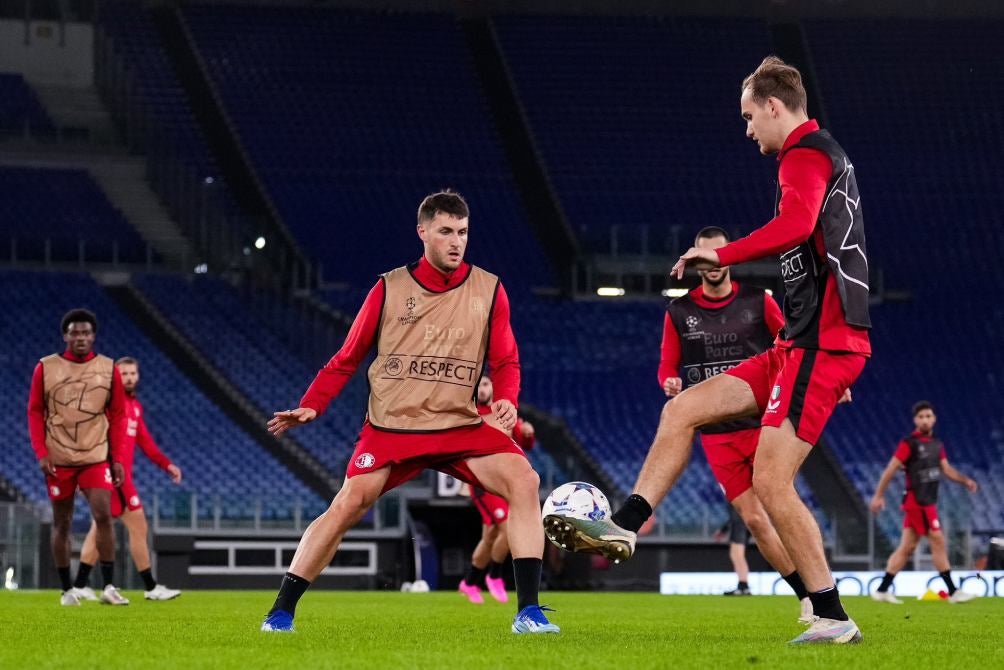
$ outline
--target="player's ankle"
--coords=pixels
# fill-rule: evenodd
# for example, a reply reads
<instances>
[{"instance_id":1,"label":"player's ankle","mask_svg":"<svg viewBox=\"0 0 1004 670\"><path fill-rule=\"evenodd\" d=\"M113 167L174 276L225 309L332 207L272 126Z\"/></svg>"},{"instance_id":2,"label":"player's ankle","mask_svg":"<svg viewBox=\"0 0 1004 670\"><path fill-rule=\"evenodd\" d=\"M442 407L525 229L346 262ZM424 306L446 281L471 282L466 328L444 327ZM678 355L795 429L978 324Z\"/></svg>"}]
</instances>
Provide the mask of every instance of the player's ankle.
<instances>
[{"instance_id":1,"label":"player's ankle","mask_svg":"<svg viewBox=\"0 0 1004 670\"><path fill-rule=\"evenodd\" d=\"M620 527L636 533L652 514L652 507L643 497L637 494L632 494L625 501L621 508L611 516L611 520Z\"/></svg>"},{"instance_id":2,"label":"player's ankle","mask_svg":"<svg viewBox=\"0 0 1004 670\"><path fill-rule=\"evenodd\" d=\"M808 593L813 606L813 611L815 615L821 618L842 621L848 621L849 617L844 610L840 601L838 592L835 586L820 591Z\"/></svg>"}]
</instances>

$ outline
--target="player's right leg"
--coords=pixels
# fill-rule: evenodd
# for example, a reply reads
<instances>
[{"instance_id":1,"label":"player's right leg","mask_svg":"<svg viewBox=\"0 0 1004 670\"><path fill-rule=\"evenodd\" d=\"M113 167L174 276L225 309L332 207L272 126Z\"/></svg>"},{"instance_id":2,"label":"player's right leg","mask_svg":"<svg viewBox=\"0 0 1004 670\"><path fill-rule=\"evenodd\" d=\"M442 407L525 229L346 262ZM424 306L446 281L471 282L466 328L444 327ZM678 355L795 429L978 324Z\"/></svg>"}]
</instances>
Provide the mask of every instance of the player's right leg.
<instances>
[{"instance_id":1,"label":"player's right leg","mask_svg":"<svg viewBox=\"0 0 1004 670\"><path fill-rule=\"evenodd\" d=\"M738 581L738 585L735 590L727 592L723 595L732 596L752 595L748 586L749 572L748 563L746 559L746 544L742 543L730 542L729 549L729 557Z\"/></svg>"},{"instance_id":2,"label":"player's right leg","mask_svg":"<svg viewBox=\"0 0 1004 670\"><path fill-rule=\"evenodd\" d=\"M920 536L915 529L911 527L909 519L907 519L902 533L900 542L896 549L887 560L886 572L877 590L871 594L874 601L885 602L893 604L903 604L890 590L896 574L904 568L917 547Z\"/></svg>"},{"instance_id":3,"label":"player's right leg","mask_svg":"<svg viewBox=\"0 0 1004 670\"><path fill-rule=\"evenodd\" d=\"M164 601L173 599L181 595L181 591L177 589L171 589L162 584L157 583L152 572L148 541L148 525L142 505L137 507L125 509L121 514L121 519L127 530L131 557L144 583L144 599L154 601Z\"/></svg>"},{"instance_id":4,"label":"player's right leg","mask_svg":"<svg viewBox=\"0 0 1004 670\"><path fill-rule=\"evenodd\" d=\"M93 519L81 548L77 575L73 585L73 593L79 600L98 601L98 597L94 591L88 584L91 571L98 560L98 552L96 542L96 527Z\"/></svg>"},{"instance_id":5,"label":"player's right leg","mask_svg":"<svg viewBox=\"0 0 1004 670\"><path fill-rule=\"evenodd\" d=\"M502 571L506 559L509 553L508 536L508 520L506 519L494 526L497 530L495 537L491 544L490 551L490 560L488 573L484 579L489 592L495 600L501 603L509 602Z\"/></svg>"},{"instance_id":6,"label":"player's right leg","mask_svg":"<svg viewBox=\"0 0 1004 670\"><path fill-rule=\"evenodd\" d=\"M727 374L722 374L689 388L664 405L657 432L636 482L633 493L619 510L609 518L596 521L576 519L561 514L549 515L545 521L545 527L550 538L570 550L602 554L617 562L629 558L633 553L638 530L677 481L689 462L695 430L701 426L721 421L755 415L758 411L756 397L746 380ZM753 363L755 358L741 365Z\"/></svg>"},{"instance_id":7,"label":"player's right leg","mask_svg":"<svg viewBox=\"0 0 1004 670\"><path fill-rule=\"evenodd\" d=\"M61 586L61 595L60 604L66 606L80 606L79 598L72 592L72 584L70 580L70 566L71 554L70 537L72 520L74 509L75 486L66 496L64 490L58 488L60 498L51 500L53 516L51 543L51 548L54 564L59 575ZM50 485L50 497L53 489Z\"/></svg>"},{"instance_id":8,"label":"player's right leg","mask_svg":"<svg viewBox=\"0 0 1004 670\"><path fill-rule=\"evenodd\" d=\"M957 588L951 575L950 563L948 558L946 537L940 528L940 523L936 522L937 517L932 508L931 512L934 516L935 524L932 524L928 536L932 557L932 561L948 589L949 601L954 604L968 602L976 598L974 594L968 593L959 588Z\"/></svg>"},{"instance_id":9,"label":"player's right leg","mask_svg":"<svg viewBox=\"0 0 1004 670\"><path fill-rule=\"evenodd\" d=\"M112 492L110 487L82 487L82 492L89 504L95 530L95 542L97 549L103 584L103 590L99 598L102 603L111 605L120 606L129 605L129 600L124 597L113 584L114 574L114 531L112 523L111 506L111 498ZM107 465L104 465L104 472L107 472Z\"/></svg>"},{"instance_id":10,"label":"player's right leg","mask_svg":"<svg viewBox=\"0 0 1004 670\"><path fill-rule=\"evenodd\" d=\"M303 534L287 573L284 577L276 600L260 629L265 632L285 632L293 630L293 619L297 602L309 586L332 560L345 533L359 522L382 493L391 473L391 466L386 466L377 470L348 477L327 510L313 521Z\"/></svg>"},{"instance_id":11,"label":"player's right leg","mask_svg":"<svg viewBox=\"0 0 1004 670\"><path fill-rule=\"evenodd\" d=\"M479 585L485 577L491 558L491 546L498 534L498 527L491 523L482 525L482 535L472 554L470 569L458 586L458 591L466 596L472 604L483 604L484 600L481 594L481 589Z\"/></svg>"}]
</instances>

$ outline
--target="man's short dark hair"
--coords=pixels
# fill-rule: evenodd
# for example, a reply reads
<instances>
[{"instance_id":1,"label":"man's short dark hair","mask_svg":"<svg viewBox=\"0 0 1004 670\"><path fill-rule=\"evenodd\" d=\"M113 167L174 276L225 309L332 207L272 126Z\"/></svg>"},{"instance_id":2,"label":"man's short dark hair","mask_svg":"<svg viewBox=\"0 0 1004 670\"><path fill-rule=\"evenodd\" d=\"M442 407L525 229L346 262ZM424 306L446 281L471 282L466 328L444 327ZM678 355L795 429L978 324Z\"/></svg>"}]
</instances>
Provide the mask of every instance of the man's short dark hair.
<instances>
[{"instance_id":1,"label":"man's short dark hair","mask_svg":"<svg viewBox=\"0 0 1004 670\"><path fill-rule=\"evenodd\" d=\"M923 400L915 403L912 408L912 416L916 417L919 413L926 410L930 410L934 413L934 408L932 404L928 401L923 401Z\"/></svg>"},{"instance_id":2,"label":"man's short dark hair","mask_svg":"<svg viewBox=\"0 0 1004 670\"><path fill-rule=\"evenodd\" d=\"M699 231L695 237L695 243L701 239L709 239L717 237L723 237L727 242L731 242L731 237L723 228L716 226L707 226Z\"/></svg>"},{"instance_id":3,"label":"man's short dark hair","mask_svg":"<svg viewBox=\"0 0 1004 670\"><path fill-rule=\"evenodd\" d=\"M90 323L95 334L98 329L98 322L95 314L89 310L81 308L76 308L66 313L61 322L61 333L66 334L69 328L72 323Z\"/></svg>"},{"instance_id":4,"label":"man's short dark hair","mask_svg":"<svg viewBox=\"0 0 1004 670\"><path fill-rule=\"evenodd\" d=\"M139 364L136 358L129 356L123 356L116 360L115 363L116 366L125 365L132 365L137 367L138 370Z\"/></svg>"},{"instance_id":5,"label":"man's short dark hair","mask_svg":"<svg viewBox=\"0 0 1004 670\"><path fill-rule=\"evenodd\" d=\"M469 217L469 208L467 202L460 194L450 190L446 190L425 196L418 209L418 223L422 224L433 220L437 213L443 213L455 218L461 219Z\"/></svg>"}]
</instances>

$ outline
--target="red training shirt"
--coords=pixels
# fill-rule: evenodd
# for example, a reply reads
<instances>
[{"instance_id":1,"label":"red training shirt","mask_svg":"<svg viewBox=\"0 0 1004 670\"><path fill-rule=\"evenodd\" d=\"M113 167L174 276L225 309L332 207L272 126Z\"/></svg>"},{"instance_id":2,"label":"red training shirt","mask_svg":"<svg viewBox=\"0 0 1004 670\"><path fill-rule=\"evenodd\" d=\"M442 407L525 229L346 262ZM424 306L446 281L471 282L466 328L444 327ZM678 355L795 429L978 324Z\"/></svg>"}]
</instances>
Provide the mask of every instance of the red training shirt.
<instances>
[{"instance_id":1,"label":"red training shirt","mask_svg":"<svg viewBox=\"0 0 1004 670\"><path fill-rule=\"evenodd\" d=\"M755 260L787 251L812 238L820 258L827 258L823 230L819 222L819 216L832 172L831 160L826 154L813 148L803 147L792 149L805 135L820 130L816 120L809 120L794 129L786 139L777 157L779 163L778 180L781 192L777 215L769 222L746 237L736 240L717 250L721 266L727 266ZM823 350L850 352L870 355L871 349L867 330L847 324L834 277L831 272L827 278L820 307L818 347ZM792 346L790 341L779 338L776 344L782 347Z\"/></svg>"},{"instance_id":2,"label":"red training shirt","mask_svg":"<svg viewBox=\"0 0 1004 670\"><path fill-rule=\"evenodd\" d=\"M905 464L911 455L911 448L905 439L899 443L893 457ZM903 502L903 507L919 507L921 506L917 500L913 491L910 487L909 476L909 472L904 472L907 479L907 490ZM916 430L911 433L911 436L920 438L921 441L929 441L932 436ZM948 457L943 444L939 456L939 461L944 460Z\"/></svg>"},{"instance_id":3,"label":"red training shirt","mask_svg":"<svg viewBox=\"0 0 1004 670\"><path fill-rule=\"evenodd\" d=\"M135 454L135 447L139 446L147 457L157 466L166 471L172 462L159 448L149 431L146 424L142 405L135 395L126 394L127 440L123 455L122 463L127 473L131 473Z\"/></svg>"},{"instance_id":4,"label":"red training shirt","mask_svg":"<svg viewBox=\"0 0 1004 670\"><path fill-rule=\"evenodd\" d=\"M341 348L318 373L300 402L301 407L311 408L321 415L333 399L337 397L375 343L376 334L379 326L384 297L384 283L378 280L365 299ZM487 360L492 373L495 398L508 400L516 406L520 387L520 368L517 345L510 325L510 308L507 295L500 282L492 309ZM426 288L434 292L444 292L462 283L470 273L471 266L464 262L452 273L441 273L423 255L413 272L413 276Z\"/></svg>"}]
</instances>

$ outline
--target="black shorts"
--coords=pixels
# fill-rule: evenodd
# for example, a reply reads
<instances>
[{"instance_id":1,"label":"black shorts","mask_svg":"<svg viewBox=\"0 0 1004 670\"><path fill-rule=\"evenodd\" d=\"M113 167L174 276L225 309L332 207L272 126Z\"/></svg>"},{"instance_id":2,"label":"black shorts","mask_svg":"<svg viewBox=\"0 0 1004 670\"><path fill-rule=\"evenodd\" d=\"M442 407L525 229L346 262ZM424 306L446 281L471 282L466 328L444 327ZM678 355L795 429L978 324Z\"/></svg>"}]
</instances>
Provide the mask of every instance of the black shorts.
<instances>
[{"instance_id":1,"label":"black shorts","mask_svg":"<svg viewBox=\"0 0 1004 670\"><path fill-rule=\"evenodd\" d=\"M750 533L738 512L730 506L729 541L732 544L738 544L747 545L750 539Z\"/></svg>"}]
</instances>

